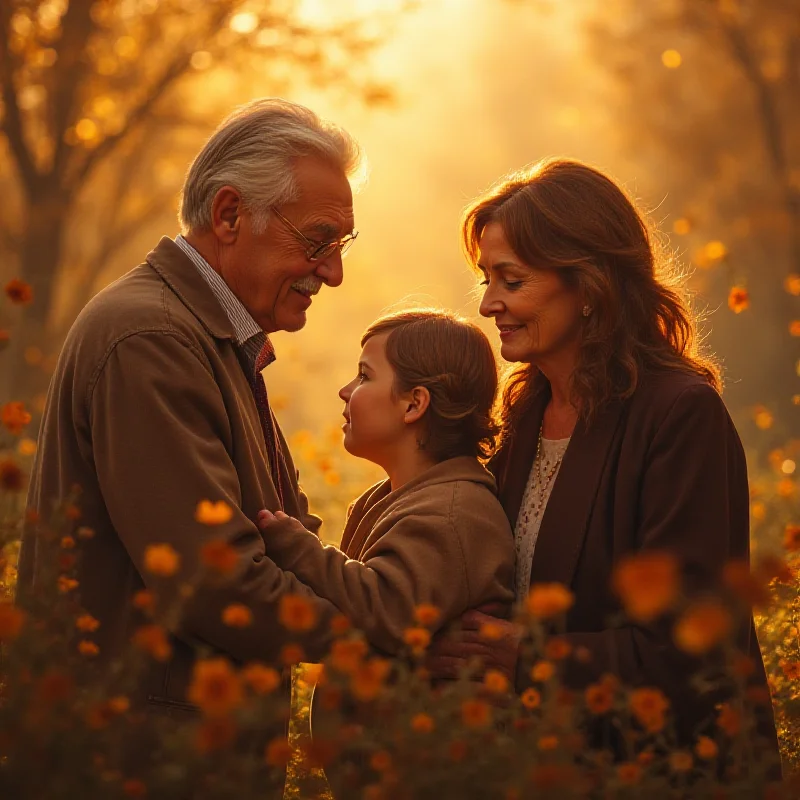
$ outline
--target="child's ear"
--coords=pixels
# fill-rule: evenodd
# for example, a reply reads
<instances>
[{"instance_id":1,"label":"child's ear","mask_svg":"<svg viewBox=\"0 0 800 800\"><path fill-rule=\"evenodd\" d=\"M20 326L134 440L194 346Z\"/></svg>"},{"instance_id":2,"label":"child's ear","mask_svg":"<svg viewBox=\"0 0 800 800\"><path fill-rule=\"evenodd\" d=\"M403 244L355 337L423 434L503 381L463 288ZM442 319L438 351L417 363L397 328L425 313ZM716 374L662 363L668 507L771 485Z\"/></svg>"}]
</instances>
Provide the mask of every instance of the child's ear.
<instances>
[{"instance_id":1,"label":"child's ear","mask_svg":"<svg viewBox=\"0 0 800 800\"><path fill-rule=\"evenodd\" d=\"M404 421L409 424L417 421L423 417L427 410L430 404L430 394L427 388L418 386L412 389L407 396L408 397L406 411L404 415Z\"/></svg>"}]
</instances>

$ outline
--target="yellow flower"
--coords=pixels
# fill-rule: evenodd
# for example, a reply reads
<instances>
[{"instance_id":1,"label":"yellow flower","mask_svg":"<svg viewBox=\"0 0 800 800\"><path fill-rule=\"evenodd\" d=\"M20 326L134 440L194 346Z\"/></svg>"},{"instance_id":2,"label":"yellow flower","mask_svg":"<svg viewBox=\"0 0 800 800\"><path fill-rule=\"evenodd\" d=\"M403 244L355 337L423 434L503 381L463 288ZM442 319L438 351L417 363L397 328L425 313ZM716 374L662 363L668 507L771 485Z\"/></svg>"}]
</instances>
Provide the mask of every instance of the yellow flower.
<instances>
[{"instance_id":1,"label":"yellow flower","mask_svg":"<svg viewBox=\"0 0 800 800\"><path fill-rule=\"evenodd\" d=\"M676 643L683 651L693 655L702 655L720 643L729 633L732 627L732 620L729 612L716 600L704 600L697 603L686 611L676 624L673 633Z\"/></svg>"},{"instance_id":2,"label":"yellow flower","mask_svg":"<svg viewBox=\"0 0 800 800\"><path fill-rule=\"evenodd\" d=\"M30 413L25 408L24 403L18 401L14 401L4 404L0 410L0 422L8 431L14 435L19 435L26 426L30 423L32 418Z\"/></svg>"},{"instance_id":3,"label":"yellow flower","mask_svg":"<svg viewBox=\"0 0 800 800\"><path fill-rule=\"evenodd\" d=\"M645 687L634 690L630 693L629 703L632 714L647 732L656 733L662 730L665 724L665 714L669 707L669 701L659 689Z\"/></svg>"},{"instance_id":4,"label":"yellow flower","mask_svg":"<svg viewBox=\"0 0 800 800\"><path fill-rule=\"evenodd\" d=\"M280 686L281 681L281 677L276 669L258 663L251 663L242 669L242 676L245 681L253 690L256 694L263 695L271 693Z\"/></svg>"},{"instance_id":5,"label":"yellow flower","mask_svg":"<svg viewBox=\"0 0 800 800\"><path fill-rule=\"evenodd\" d=\"M748 290L744 287L740 286L734 286L729 290L728 303L729 307L734 313L738 314L747 309L750 303L749 294Z\"/></svg>"},{"instance_id":6,"label":"yellow flower","mask_svg":"<svg viewBox=\"0 0 800 800\"><path fill-rule=\"evenodd\" d=\"M501 672L495 669L489 669L484 676L484 685L487 690L494 693L503 693L509 690L509 682L507 677Z\"/></svg>"},{"instance_id":7,"label":"yellow flower","mask_svg":"<svg viewBox=\"0 0 800 800\"><path fill-rule=\"evenodd\" d=\"M200 523L205 525L212 526L225 524L233 518L233 510L231 506L224 501L212 502L208 500L203 500L198 503L195 513L195 520Z\"/></svg>"},{"instance_id":8,"label":"yellow flower","mask_svg":"<svg viewBox=\"0 0 800 800\"><path fill-rule=\"evenodd\" d=\"M295 632L304 632L312 630L316 626L318 618L317 611L311 600L298 594L288 594L280 597L279 608L279 623L288 630Z\"/></svg>"},{"instance_id":9,"label":"yellow flower","mask_svg":"<svg viewBox=\"0 0 800 800\"><path fill-rule=\"evenodd\" d=\"M433 732L435 725L434 719L429 715L425 713L417 713L411 720L410 726L416 733L427 734Z\"/></svg>"},{"instance_id":10,"label":"yellow flower","mask_svg":"<svg viewBox=\"0 0 800 800\"><path fill-rule=\"evenodd\" d=\"M796 492L796 484L792 479L787 477L778 482L776 488L778 495L785 498L792 498Z\"/></svg>"},{"instance_id":11,"label":"yellow flower","mask_svg":"<svg viewBox=\"0 0 800 800\"><path fill-rule=\"evenodd\" d=\"M419 655L423 654L430 643L431 637L430 633L426 628L418 627L407 628L404 632L404 642L411 650L415 655Z\"/></svg>"},{"instance_id":12,"label":"yellow flower","mask_svg":"<svg viewBox=\"0 0 800 800\"><path fill-rule=\"evenodd\" d=\"M639 782L641 778L642 770L639 764L632 762L625 762L617 765L617 775L621 783L628 785L633 785Z\"/></svg>"},{"instance_id":13,"label":"yellow flower","mask_svg":"<svg viewBox=\"0 0 800 800\"><path fill-rule=\"evenodd\" d=\"M86 632L93 632L98 629L100 625L99 621L89 614L85 614L78 617L76 621L76 626L79 631Z\"/></svg>"},{"instance_id":14,"label":"yellow flower","mask_svg":"<svg viewBox=\"0 0 800 800\"><path fill-rule=\"evenodd\" d=\"M762 405L756 405L753 410L753 418L757 427L762 430L767 430L773 426L774 422L774 417L772 413L769 409Z\"/></svg>"},{"instance_id":15,"label":"yellow flower","mask_svg":"<svg viewBox=\"0 0 800 800\"><path fill-rule=\"evenodd\" d=\"M242 704L243 698L242 685L238 675L234 671L229 661L222 657L195 661L192 678L187 693L188 699L200 707L204 714L208 716L220 716L228 713Z\"/></svg>"},{"instance_id":16,"label":"yellow flower","mask_svg":"<svg viewBox=\"0 0 800 800\"><path fill-rule=\"evenodd\" d=\"M520 698L523 705L530 710L537 708L541 703L541 694L537 689L530 687L523 692Z\"/></svg>"},{"instance_id":17,"label":"yellow flower","mask_svg":"<svg viewBox=\"0 0 800 800\"><path fill-rule=\"evenodd\" d=\"M252 611L246 606L242 604L230 604L222 611L222 619L225 624L231 627L238 627L240 628L247 627L252 624L253 618Z\"/></svg>"},{"instance_id":18,"label":"yellow flower","mask_svg":"<svg viewBox=\"0 0 800 800\"><path fill-rule=\"evenodd\" d=\"M700 736L695 746L695 753L700 759L709 760L716 758L718 754L718 748L715 742L707 736Z\"/></svg>"},{"instance_id":19,"label":"yellow flower","mask_svg":"<svg viewBox=\"0 0 800 800\"><path fill-rule=\"evenodd\" d=\"M81 640L78 644L78 651L83 655L91 657L95 656L99 654L99 647L95 643L88 640Z\"/></svg>"},{"instance_id":20,"label":"yellow flower","mask_svg":"<svg viewBox=\"0 0 800 800\"><path fill-rule=\"evenodd\" d=\"M135 632L132 638L133 643L139 648L148 654L157 661L165 662L169 659L172 653L171 645L163 628L158 625L146 625L138 628Z\"/></svg>"},{"instance_id":21,"label":"yellow flower","mask_svg":"<svg viewBox=\"0 0 800 800\"><path fill-rule=\"evenodd\" d=\"M687 772L692 769L693 763L693 758L690 752L684 751L676 751L670 754L669 761L670 768L675 772Z\"/></svg>"},{"instance_id":22,"label":"yellow flower","mask_svg":"<svg viewBox=\"0 0 800 800\"><path fill-rule=\"evenodd\" d=\"M389 673L391 666L389 661L381 658L373 658L358 665L351 675L351 692L359 700L367 701L375 699L383 688L385 680Z\"/></svg>"},{"instance_id":23,"label":"yellow flower","mask_svg":"<svg viewBox=\"0 0 800 800\"><path fill-rule=\"evenodd\" d=\"M73 590L79 586L79 582L77 580L69 578L65 576L59 576L58 581L58 589L60 593L64 594L69 592Z\"/></svg>"},{"instance_id":24,"label":"yellow flower","mask_svg":"<svg viewBox=\"0 0 800 800\"><path fill-rule=\"evenodd\" d=\"M679 590L679 572L677 559L670 554L659 552L642 552L622 558L613 574L613 586L623 605L628 616L637 622L650 622L671 608L677 598Z\"/></svg>"},{"instance_id":25,"label":"yellow flower","mask_svg":"<svg viewBox=\"0 0 800 800\"><path fill-rule=\"evenodd\" d=\"M487 702L479 699L467 699L462 702L461 707L461 715L463 724L467 727L474 728L488 726L491 722L492 717L491 708Z\"/></svg>"},{"instance_id":26,"label":"yellow flower","mask_svg":"<svg viewBox=\"0 0 800 800\"><path fill-rule=\"evenodd\" d=\"M177 572L180 562L180 556L170 544L154 544L146 547L144 555L144 569L149 573L163 577L168 577L173 575Z\"/></svg>"},{"instance_id":27,"label":"yellow flower","mask_svg":"<svg viewBox=\"0 0 800 800\"><path fill-rule=\"evenodd\" d=\"M25 621L25 613L10 603L0 602L0 643L11 641L17 638L22 628Z\"/></svg>"},{"instance_id":28,"label":"yellow flower","mask_svg":"<svg viewBox=\"0 0 800 800\"><path fill-rule=\"evenodd\" d=\"M265 749L265 760L271 766L282 768L286 766L291 759L292 753L292 749L286 737L276 737L269 742Z\"/></svg>"},{"instance_id":29,"label":"yellow flower","mask_svg":"<svg viewBox=\"0 0 800 800\"><path fill-rule=\"evenodd\" d=\"M529 614L537 619L548 619L564 613L574 604L574 597L571 591L565 586L558 583L547 583L533 586L526 600L526 607Z\"/></svg>"},{"instance_id":30,"label":"yellow flower","mask_svg":"<svg viewBox=\"0 0 800 800\"><path fill-rule=\"evenodd\" d=\"M547 751L556 749L559 743L558 736L553 735L540 736L537 742L538 749L542 751Z\"/></svg>"},{"instance_id":31,"label":"yellow flower","mask_svg":"<svg viewBox=\"0 0 800 800\"><path fill-rule=\"evenodd\" d=\"M432 627L438 622L441 617L441 612L435 605L429 604L420 604L414 608L414 616L415 620L419 625L427 627Z\"/></svg>"},{"instance_id":32,"label":"yellow flower","mask_svg":"<svg viewBox=\"0 0 800 800\"><path fill-rule=\"evenodd\" d=\"M551 679L555 673L555 667L551 662L545 661L539 661L531 668L530 675L533 681L538 682L545 682Z\"/></svg>"},{"instance_id":33,"label":"yellow flower","mask_svg":"<svg viewBox=\"0 0 800 800\"><path fill-rule=\"evenodd\" d=\"M221 575L227 575L233 572L239 562L239 557L237 552L230 544L223 540L215 540L205 543L201 549L201 562L207 567L215 571Z\"/></svg>"}]
</instances>

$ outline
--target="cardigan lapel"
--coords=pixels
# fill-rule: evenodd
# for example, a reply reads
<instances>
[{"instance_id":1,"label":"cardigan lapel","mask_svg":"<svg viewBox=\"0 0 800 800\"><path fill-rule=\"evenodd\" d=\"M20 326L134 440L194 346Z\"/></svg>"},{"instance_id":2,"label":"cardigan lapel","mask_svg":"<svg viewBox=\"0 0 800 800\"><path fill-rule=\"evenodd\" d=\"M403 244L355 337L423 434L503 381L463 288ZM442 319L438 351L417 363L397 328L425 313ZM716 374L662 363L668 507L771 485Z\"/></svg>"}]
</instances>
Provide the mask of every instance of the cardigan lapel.
<instances>
[{"instance_id":1,"label":"cardigan lapel","mask_svg":"<svg viewBox=\"0 0 800 800\"><path fill-rule=\"evenodd\" d=\"M544 512L532 562L530 583L545 582L557 582L570 586L580 556L600 482L607 463L608 452L622 417L622 402L613 402L600 412L588 430L581 419L576 425Z\"/></svg>"}]
</instances>

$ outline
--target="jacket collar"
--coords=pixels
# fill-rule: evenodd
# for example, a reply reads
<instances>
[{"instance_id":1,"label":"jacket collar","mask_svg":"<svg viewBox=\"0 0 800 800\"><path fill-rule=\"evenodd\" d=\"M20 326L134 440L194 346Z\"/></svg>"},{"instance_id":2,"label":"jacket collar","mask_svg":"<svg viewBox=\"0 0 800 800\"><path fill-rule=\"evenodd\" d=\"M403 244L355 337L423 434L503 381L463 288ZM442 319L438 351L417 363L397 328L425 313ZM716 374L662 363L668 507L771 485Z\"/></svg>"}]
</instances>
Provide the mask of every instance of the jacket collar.
<instances>
[{"instance_id":1,"label":"jacket collar","mask_svg":"<svg viewBox=\"0 0 800 800\"><path fill-rule=\"evenodd\" d=\"M199 273L197 268L188 257L173 240L164 236L146 258L147 262L197 318L210 335L218 339L234 339L233 325L208 284Z\"/></svg>"},{"instance_id":2,"label":"jacket collar","mask_svg":"<svg viewBox=\"0 0 800 800\"><path fill-rule=\"evenodd\" d=\"M531 585L537 582L558 582L570 586L579 559L601 477L607 468L608 451L622 417L623 403L611 402L601 411L589 428L579 418L566 451L543 516L534 552L531 573ZM545 387L534 400L519 422L519 429L512 438L507 452L499 457L496 466L501 501L513 528L516 523L536 451L539 432L545 407L550 398L549 387Z\"/></svg>"}]
</instances>

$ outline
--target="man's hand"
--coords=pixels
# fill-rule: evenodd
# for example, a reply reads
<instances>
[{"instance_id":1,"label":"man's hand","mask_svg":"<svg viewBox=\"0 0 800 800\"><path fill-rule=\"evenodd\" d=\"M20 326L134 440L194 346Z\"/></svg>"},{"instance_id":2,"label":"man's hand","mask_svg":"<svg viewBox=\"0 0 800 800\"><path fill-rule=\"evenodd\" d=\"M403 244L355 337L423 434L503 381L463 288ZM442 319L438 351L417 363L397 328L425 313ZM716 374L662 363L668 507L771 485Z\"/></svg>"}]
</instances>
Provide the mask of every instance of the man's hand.
<instances>
[{"instance_id":1,"label":"man's hand","mask_svg":"<svg viewBox=\"0 0 800 800\"><path fill-rule=\"evenodd\" d=\"M462 630L454 635L440 636L435 638L428 652L426 665L432 676L439 679L454 679L469 662L479 659L481 667L478 677L482 677L487 669L496 669L504 673L513 686L515 680L521 629L516 624L487 615L477 610L470 610L461 617Z\"/></svg>"},{"instance_id":2,"label":"man's hand","mask_svg":"<svg viewBox=\"0 0 800 800\"><path fill-rule=\"evenodd\" d=\"M259 529L266 534L277 532L296 533L304 532L309 533L299 520L286 514L282 511L278 511L274 514L266 509L262 509L257 516L257 522Z\"/></svg>"}]
</instances>

